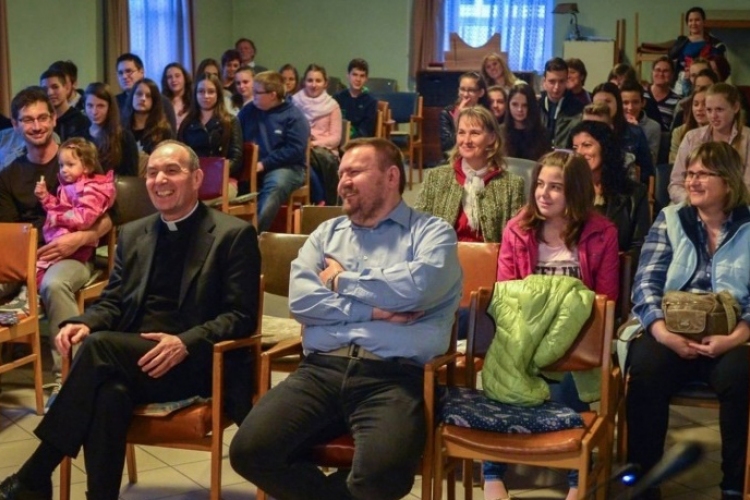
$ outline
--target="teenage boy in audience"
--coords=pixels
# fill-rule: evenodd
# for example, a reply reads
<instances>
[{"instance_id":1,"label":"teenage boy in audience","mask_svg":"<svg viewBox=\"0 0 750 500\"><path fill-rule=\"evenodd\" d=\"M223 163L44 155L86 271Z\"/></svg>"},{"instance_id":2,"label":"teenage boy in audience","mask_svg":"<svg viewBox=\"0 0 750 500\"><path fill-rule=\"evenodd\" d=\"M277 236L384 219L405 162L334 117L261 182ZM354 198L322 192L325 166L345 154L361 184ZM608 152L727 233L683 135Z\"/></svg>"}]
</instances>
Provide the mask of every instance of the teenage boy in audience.
<instances>
[{"instance_id":1,"label":"teenage boy in audience","mask_svg":"<svg viewBox=\"0 0 750 500\"><path fill-rule=\"evenodd\" d=\"M284 101L285 91L283 78L278 72L266 71L255 76L253 87L253 102L246 105L240 110L238 117L243 133L243 140L256 143L259 148L257 170L259 174L258 214L258 232L269 230L282 204L286 202L290 194L305 183L306 155L310 133L309 123L300 110L289 101Z\"/></svg>"},{"instance_id":2,"label":"teenage boy in audience","mask_svg":"<svg viewBox=\"0 0 750 500\"><path fill-rule=\"evenodd\" d=\"M268 71L266 67L260 65L255 62L255 57L257 53L256 47L253 41L247 38L239 38L235 44L235 49L240 53L241 61L241 65L247 65L254 69L255 73L257 74L261 72Z\"/></svg>"},{"instance_id":3,"label":"teenage boy in audience","mask_svg":"<svg viewBox=\"0 0 750 500\"><path fill-rule=\"evenodd\" d=\"M653 63L652 70L652 83L648 87L646 91L645 97L647 101L645 110L648 116L659 123L663 131L669 132L672 123L675 110L680 98L672 89L672 84L674 72L672 61L666 55L658 59Z\"/></svg>"},{"instance_id":4,"label":"teenage boy in audience","mask_svg":"<svg viewBox=\"0 0 750 500\"><path fill-rule=\"evenodd\" d=\"M49 321L51 348L54 366L52 372L56 384L44 410L50 407L59 392L61 377L61 357L54 344L59 331L59 325L65 320L79 313L75 294L90 278L91 272L88 266L78 260L66 258L83 246L95 244L112 227L108 215L102 216L90 229L68 233L45 245L41 230L46 218L45 211L34 193L36 183L43 177L50 192L56 192L58 185L58 145L53 136L56 119L55 111L44 89L40 87L29 87L17 93L11 104L12 121L17 134L23 137L27 154L16 159L0 173L0 222L24 222L33 224L38 230L40 247L37 254L40 259L55 262L46 272L40 288L40 294ZM0 285L0 296L8 291L9 285Z\"/></svg>"},{"instance_id":5,"label":"teenage boy in audience","mask_svg":"<svg viewBox=\"0 0 750 500\"><path fill-rule=\"evenodd\" d=\"M377 100L366 91L365 85L367 81L369 72L369 65L364 59L358 58L349 61L347 78L349 84L348 88L338 92L334 96L341 109L343 117L351 123L351 138L374 136L377 118Z\"/></svg>"},{"instance_id":6,"label":"teenage boy in audience","mask_svg":"<svg viewBox=\"0 0 750 500\"><path fill-rule=\"evenodd\" d=\"M116 96L117 101L121 114L126 105L128 97L133 86L137 82L143 79L145 75L144 66L140 57L131 53L124 53L117 58L117 72L119 84L123 92ZM176 117L173 106L170 100L160 93L159 95L161 99L163 108L169 122L175 135L177 131L176 122Z\"/></svg>"},{"instance_id":7,"label":"teenage boy in audience","mask_svg":"<svg viewBox=\"0 0 750 500\"><path fill-rule=\"evenodd\" d=\"M571 92L572 96L584 106L591 103L591 96L589 92L584 89L587 76L587 70L582 60L577 58L570 58L565 60L568 66L568 72L567 89Z\"/></svg>"},{"instance_id":8,"label":"teenage boy in audience","mask_svg":"<svg viewBox=\"0 0 750 500\"><path fill-rule=\"evenodd\" d=\"M645 99L642 87L635 81L626 80L622 85L620 90L625 116L628 122L638 126L642 129L647 140L654 164L657 162L662 130L660 124L647 116L644 109L645 103Z\"/></svg>"},{"instance_id":9,"label":"teenage boy in audience","mask_svg":"<svg viewBox=\"0 0 750 500\"><path fill-rule=\"evenodd\" d=\"M569 134L572 128L580 121L583 105L572 94L567 88L568 74L568 65L562 58L556 57L545 63L543 82L543 91L539 100L542 122L546 127L552 140L552 147L566 147L569 141Z\"/></svg>"},{"instance_id":10,"label":"teenage boy in audience","mask_svg":"<svg viewBox=\"0 0 750 500\"><path fill-rule=\"evenodd\" d=\"M71 60L64 61L60 60L51 64L48 69L53 69L61 71L65 74L70 86L70 93L68 99L69 105L83 112L85 111L85 101L83 98L83 91L77 88L78 68Z\"/></svg>"},{"instance_id":11,"label":"teenage boy in audience","mask_svg":"<svg viewBox=\"0 0 750 500\"><path fill-rule=\"evenodd\" d=\"M312 233L291 266L289 302L292 315L306 327L302 345L306 355L299 369L261 398L237 431L230 447L230 463L238 473L278 500L358 499L397 500L409 494L426 440L434 429L425 429L424 363L447 350L454 316L460 298L462 277L456 247L456 232L443 220L410 208L402 199L405 183L403 158L397 147L383 138L361 138L348 143L340 165L338 190L346 215L323 223ZM351 432L355 445L352 465L327 476L309 457L312 446Z\"/></svg>"},{"instance_id":12,"label":"teenage boy in audience","mask_svg":"<svg viewBox=\"0 0 750 500\"><path fill-rule=\"evenodd\" d=\"M86 131L90 125L88 118L78 109L70 106L69 99L72 87L67 75L58 69L47 69L40 77L40 85L47 93L49 100L54 108L56 117L56 123L54 130L59 136L62 142L72 137L79 137L84 136Z\"/></svg>"}]
</instances>

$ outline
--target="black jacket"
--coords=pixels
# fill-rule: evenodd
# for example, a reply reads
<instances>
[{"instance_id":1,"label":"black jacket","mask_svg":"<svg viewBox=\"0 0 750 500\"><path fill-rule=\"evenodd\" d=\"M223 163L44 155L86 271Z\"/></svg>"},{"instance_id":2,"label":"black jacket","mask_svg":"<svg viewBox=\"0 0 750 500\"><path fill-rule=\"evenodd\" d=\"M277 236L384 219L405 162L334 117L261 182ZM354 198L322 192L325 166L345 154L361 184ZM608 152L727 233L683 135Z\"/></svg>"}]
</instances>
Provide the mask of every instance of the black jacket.
<instances>
[{"instance_id":1,"label":"black jacket","mask_svg":"<svg viewBox=\"0 0 750 500\"><path fill-rule=\"evenodd\" d=\"M222 124L217 118L213 117L204 126L199 119L190 120L186 118L181 125L178 135L178 139L191 147L199 157L222 157L230 160L230 177L237 179L241 173L242 165L242 134L239 122L235 116L231 118L230 126L231 130L227 140L223 140L224 132Z\"/></svg>"}]
</instances>

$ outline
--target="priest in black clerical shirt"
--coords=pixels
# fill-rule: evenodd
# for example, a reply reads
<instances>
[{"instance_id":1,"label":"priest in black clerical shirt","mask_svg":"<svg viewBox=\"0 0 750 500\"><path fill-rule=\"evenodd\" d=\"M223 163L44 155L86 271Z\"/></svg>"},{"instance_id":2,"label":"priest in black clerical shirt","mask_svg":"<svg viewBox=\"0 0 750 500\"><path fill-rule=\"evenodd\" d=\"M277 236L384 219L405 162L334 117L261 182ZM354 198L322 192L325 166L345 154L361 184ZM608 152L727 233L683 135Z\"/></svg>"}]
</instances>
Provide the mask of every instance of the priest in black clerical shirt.
<instances>
[{"instance_id":1,"label":"priest in black clerical shirt","mask_svg":"<svg viewBox=\"0 0 750 500\"><path fill-rule=\"evenodd\" d=\"M100 301L87 309L83 315L65 321L58 336L57 347L66 356L72 345L80 344L71 371L56 400L35 431L42 442L20 470L0 483L0 499L51 499L51 474L64 456L75 456L83 445L87 472L88 497L97 500L118 499L127 432L134 405L181 400L195 395L210 396L213 343L248 336L255 330L258 312L260 259L255 228L245 222L208 208L197 200L202 177L196 154L188 147L173 140L159 145L148 161L146 184L151 199L159 213L124 226L118 240L114 270ZM250 408L252 380L249 372L240 377L228 377L236 386L228 386L228 413L238 424ZM228 364L241 367L247 359L233 359Z\"/></svg>"}]
</instances>

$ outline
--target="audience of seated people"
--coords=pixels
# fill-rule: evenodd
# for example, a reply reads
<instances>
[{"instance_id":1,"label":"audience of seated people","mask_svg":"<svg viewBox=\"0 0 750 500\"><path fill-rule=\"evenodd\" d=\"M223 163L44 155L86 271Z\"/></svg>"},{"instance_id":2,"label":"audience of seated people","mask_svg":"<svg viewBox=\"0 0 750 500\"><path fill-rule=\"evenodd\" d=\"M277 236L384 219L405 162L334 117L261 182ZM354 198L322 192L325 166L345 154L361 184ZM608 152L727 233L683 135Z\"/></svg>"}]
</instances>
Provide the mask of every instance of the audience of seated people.
<instances>
[{"instance_id":1,"label":"audience of seated people","mask_svg":"<svg viewBox=\"0 0 750 500\"><path fill-rule=\"evenodd\" d=\"M229 160L229 170L230 182L228 195L230 199L236 197L238 188L237 181L243 168L242 157L243 151L241 130L238 119L225 110L225 104L221 82L215 77L204 74L197 78L195 84L195 91L190 109L177 134L177 139L191 147L199 157L220 157Z\"/></svg>"},{"instance_id":2,"label":"audience of seated people","mask_svg":"<svg viewBox=\"0 0 750 500\"><path fill-rule=\"evenodd\" d=\"M577 58L570 58L565 60L568 67L568 73L567 88L575 99L579 101L584 106L591 103L591 96L589 92L584 89L584 86L588 75L586 67L583 61Z\"/></svg>"},{"instance_id":3,"label":"audience of seated people","mask_svg":"<svg viewBox=\"0 0 750 500\"><path fill-rule=\"evenodd\" d=\"M541 156L550 151L551 145L547 130L542 122L539 106L531 86L527 85L516 85L509 91L508 98L507 110L501 129L501 134L504 156L537 161Z\"/></svg>"},{"instance_id":4,"label":"audience of seated people","mask_svg":"<svg viewBox=\"0 0 750 500\"><path fill-rule=\"evenodd\" d=\"M723 399L720 423L724 443L722 497L731 499L742 490L743 469L727 464L743 464L747 437L747 347L740 346L750 335L750 287L736 276L710 275L713 259L740 258L750 211L750 129L742 124L742 96L734 86L721 82L731 73L721 44L704 32L702 9L689 9L689 36L678 39L673 52L685 75L678 88L694 90L681 100L674 90L673 58L663 57L653 62L651 83L642 88L629 64L616 64L606 82L596 86L590 95L584 88L588 71L582 60L554 58L545 63L541 96L514 76L501 54L487 54L479 71L460 75L457 101L440 112L440 143L449 164L430 170L414 207L445 220L454 228L458 241L502 242L497 280L515 279L541 272L556 274L570 269L590 288L615 300L618 292L617 251L641 255L634 287L634 315L645 332L632 343L628 363L630 382L627 403L629 459L647 470L662 456L668 400L683 382L673 373L690 370L704 374ZM254 63L255 45L244 37L218 61L204 58L193 78L179 62L164 67L161 90L145 75L142 61L136 54L123 54L117 59L118 80L124 92L116 96L105 83L91 83L82 94L74 88L77 71L72 61L57 61L39 77L50 107L50 118L39 115L33 123L10 121L4 125L28 148L30 129L54 128L59 140L80 135L96 145L103 169L119 175L139 175L139 160L176 135L200 156L216 156L230 159L230 177L238 179L242 165L242 140L258 144L259 232L267 230L292 191L304 183L305 153L311 144L311 187L313 202L339 203L339 167L342 115L351 123L351 138L374 136L378 102L367 92L368 64L363 58L352 59L347 67L348 88L331 97L326 90L328 77L324 68L311 63L301 80L291 63L271 73ZM732 334L692 343L665 330L660 299L667 290L718 291L717 284L726 285L740 303L741 319ZM671 133L669 194L674 204L660 213L652 227L647 190L663 132ZM485 464L485 499L507 498L502 464ZM537 161L531 187L506 169L506 156ZM586 408L568 377L562 384L553 384L553 398L581 411ZM106 216L75 241L87 245L110 226ZM50 143L32 150L25 163L45 162ZM657 415L654 427L644 431L641 413ZM568 499L577 496L577 475L570 473ZM0 215L7 220L21 220L10 213L0 195ZM640 169L640 179L628 178L628 167L635 163ZM29 101L12 114L35 110L38 103ZM699 270L686 275L684 258ZM42 299L53 302L59 294L48 290ZM53 267L48 288L59 280ZM237 182L230 185L230 197L237 195ZM575 153L549 149L570 147ZM659 498L652 490L642 498ZM660 376L669 382L656 388Z\"/></svg>"},{"instance_id":5,"label":"audience of seated people","mask_svg":"<svg viewBox=\"0 0 750 500\"><path fill-rule=\"evenodd\" d=\"M176 120L176 129L179 130L181 124L188 112L191 106L193 90L193 81L192 77L182 64L174 62L165 66L162 76L161 83L161 92L171 103L175 112Z\"/></svg>"},{"instance_id":6,"label":"audience of seated people","mask_svg":"<svg viewBox=\"0 0 750 500\"><path fill-rule=\"evenodd\" d=\"M337 194L339 155L338 148L341 142L342 116L341 108L336 100L327 93L328 77L325 68L316 64L310 64L304 74L302 90L291 97L291 101L303 114L309 123L312 149L310 157L311 175L311 197L314 204L325 202L326 205L337 205Z\"/></svg>"},{"instance_id":7,"label":"audience of seated people","mask_svg":"<svg viewBox=\"0 0 750 500\"><path fill-rule=\"evenodd\" d=\"M457 100L452 104L444 108L440 113L440 144L441 150L446 159L456 143L456 125L455 121L459 113L463 109L479 105L486 106L486 91L487 87L484 79L478 72L466 72L459 77L459 84Z\"/></svg>"},{"instance_id":8,"label":"audience of seated people","mask_svg":"<svg viewBox=\"0 0 750 500\"><path fill-rule=\"evenodd\" d=\"M351 125L350 138L367 137L372 137L376 135L376 129L378 105L377 101L367 90L366 85L369 74L369 65L364 59L358 58L350 60L347 69L348 88L338 92L333 96L340 106L343 118L349 121Z\"/></svg>"}]
</instances>

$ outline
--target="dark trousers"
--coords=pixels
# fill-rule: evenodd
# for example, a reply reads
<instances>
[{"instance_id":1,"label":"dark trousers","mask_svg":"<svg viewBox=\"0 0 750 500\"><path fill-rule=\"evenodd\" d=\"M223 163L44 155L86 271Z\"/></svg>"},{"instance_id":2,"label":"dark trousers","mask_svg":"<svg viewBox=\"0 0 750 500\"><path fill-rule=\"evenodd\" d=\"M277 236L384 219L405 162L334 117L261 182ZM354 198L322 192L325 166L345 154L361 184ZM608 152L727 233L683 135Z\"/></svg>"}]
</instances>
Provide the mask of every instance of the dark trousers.
<instances>
[{"instance_id":1,"label":"dark trousers","mask_svg":"<svg viewBox=\"0 0 750 500\"><path fill-rule=\"evenodd\" d=\"M139 358L155 346L155 342L143 339L137 334L117 332L98 332L87 337L78 351L70 372L56 400L34 432L39 438L69 456L76 456L82 445L84 449L89 497L100 500L117 499L123 470L127 430L130 423L134 406L146 403L176 401L196 395L208 395L210 388L210 367L205 369L203 376L196 365L199 360L189 357L156 380L144 373L137 364Z\"/></svg>"},{"instance_id":2,"label":"dark trousers","mask_svg":"<svg viewBox=\"0 0 750 500\"><path fill-rule=\"evenodd\" d=\"M691 360L680 358L674 351L659 343L649 334L645 334L632 342L628 357L629 373L630 377L626 402L628 449L628 461L640 464L644 472L654 466L663 455L668 423L670 398L687 383L693 381L705 381L717 393L720 404L719 416L722 445L722 490L743 491L748 422L748 350L746 346L739 346L716 358L701 357Z\"/></svg>"},{"instance_id":3,"label":"dark trousers","mask_svg":"<svg viewBox=\"0 0 750 500\"><path fill-rule=\"evenodd\" d=\"M360 499L386 500L402 498L410 492L425 440L423 385L423 370L419 367L391 361L361 360L313 354L304 360L298 370L260 399L238 430L230 446L230 463L237 472L278 500ZM351 471L341 471L327 476L305 457L312 445L325 442L350 431L355 441L355 452Z\"/></svg>"}]
</instances>

